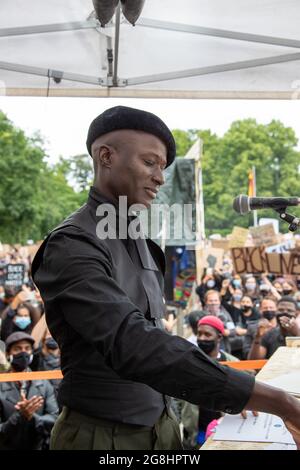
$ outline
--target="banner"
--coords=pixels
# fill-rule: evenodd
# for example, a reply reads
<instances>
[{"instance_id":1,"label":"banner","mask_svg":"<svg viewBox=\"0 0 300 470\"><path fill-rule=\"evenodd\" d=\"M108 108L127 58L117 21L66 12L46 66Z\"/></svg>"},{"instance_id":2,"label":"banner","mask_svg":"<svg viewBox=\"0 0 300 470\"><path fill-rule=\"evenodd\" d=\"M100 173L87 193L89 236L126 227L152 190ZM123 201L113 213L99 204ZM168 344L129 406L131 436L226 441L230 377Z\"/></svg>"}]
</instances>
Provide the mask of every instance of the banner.
<instances>
[{"instance_id":1,"label":"banner","mask_svg":"<svg viewBox=\"0 0 300 470\"><path fill-rule=\"evenodd\" d=\"M25 268L24 264L8 264L5 269L6 273L4 282L5 286L21 287L22 286L24 282L25 272Z\"/></svg>"},{"instance_id":2,"label":"banner","mask_svg":"<svg viewBox=\"0 0 300 470\"><path fill-rule=\"evenodd\" d=\"M260 247L232 248L231 252L234 268L236 274L250 273L257 274L266 272L274 274L283 275L287 274L294 275L300 275L300 253L295 251L287 253L266 253L264 245Z\"/></svg>"}]
</instances>

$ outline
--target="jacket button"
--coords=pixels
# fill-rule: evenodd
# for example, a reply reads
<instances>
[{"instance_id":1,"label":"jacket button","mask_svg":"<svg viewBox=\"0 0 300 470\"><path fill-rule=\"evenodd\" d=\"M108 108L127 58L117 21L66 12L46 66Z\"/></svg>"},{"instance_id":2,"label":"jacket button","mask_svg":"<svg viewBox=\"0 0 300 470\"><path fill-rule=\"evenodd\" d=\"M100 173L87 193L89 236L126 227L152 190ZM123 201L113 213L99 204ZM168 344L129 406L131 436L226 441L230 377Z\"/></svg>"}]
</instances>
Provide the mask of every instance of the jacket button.
<instances>
[{"instance_id":1,"label":"jacket button","mask_svg":"<svg viewBox=\"0 0 300 470\"><path fill-rule=\"evenodd\" d=\"M181 395L183 398L187 396L187 391L183 390L181 393Z\"/></svg>"}]
</instances>

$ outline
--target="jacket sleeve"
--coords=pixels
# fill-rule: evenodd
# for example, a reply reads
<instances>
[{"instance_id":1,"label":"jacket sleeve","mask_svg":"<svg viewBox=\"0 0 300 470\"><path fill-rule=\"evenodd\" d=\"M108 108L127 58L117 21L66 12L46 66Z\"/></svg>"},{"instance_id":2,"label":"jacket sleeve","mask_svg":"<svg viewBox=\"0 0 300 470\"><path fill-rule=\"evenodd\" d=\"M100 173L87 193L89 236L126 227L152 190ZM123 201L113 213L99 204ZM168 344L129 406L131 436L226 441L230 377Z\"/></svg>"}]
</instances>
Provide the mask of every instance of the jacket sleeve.
<instances>
[{"instance_id":1,"label":"jacket sleeve","mask_svg":"<svg viewBox=\"0 0 300 470\"><path fill-rule=\"evenodd\" d=\"M88 239L83 231L73 228L73 232L67 233L56 232L51 236L45 249L43 261L34 274L34 280L40 290L46 306L53 303L63 316L65 321L87 342L93 345L105 359L106 363L122 378L147 384L159 392L205 406L211 409L222 410L231 413L239 413L249 400L254 384L254 379L243 373L216 364L198 349L182 338L170 335L149 323L143 315L120 288L113 277L113 267L109 251L99 242L97 247Z\"/></svg>"},{"instance_id":2,"label":"jacket sleeve","mask_svg":"<svg viewBox=\"0 0 300 470\"><path fill-rule=\"evenodd\" d=\"M53 386L47 381L45 381L45 392L43 397L44 399L44 411L42 415L34 413L33 417L35 422L35 428L38 433L44 435L50 433L53 426L58 415L58 406Z\"/></svg>"},{"instance_id":3,"label":"jacket sleeve","mask_svg":"<svg viewBox=\"0 0 300 470\"><path fill-rule=\"evenodd\" d=\"M6 421L2 421L2 416L0 416L0 437L5 440L7 440L11 442L15 442L15 439L19 432L19 428L25 423L29 423L28 422L18 411L14 411L9 417Z\"/></svg>"}]
</instances>

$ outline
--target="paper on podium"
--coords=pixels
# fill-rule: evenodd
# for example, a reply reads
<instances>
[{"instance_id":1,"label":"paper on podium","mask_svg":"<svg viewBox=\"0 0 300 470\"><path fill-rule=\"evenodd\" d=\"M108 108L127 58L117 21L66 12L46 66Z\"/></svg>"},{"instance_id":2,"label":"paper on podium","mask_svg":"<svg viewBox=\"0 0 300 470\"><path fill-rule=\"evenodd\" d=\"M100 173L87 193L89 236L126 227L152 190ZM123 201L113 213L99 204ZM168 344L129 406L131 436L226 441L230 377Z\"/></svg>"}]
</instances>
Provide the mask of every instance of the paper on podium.
<instances>
[{"instance_id":1,"label":"paper on podium","mask_svg":"<svg viewBox=\"0 0 300 470\"><path fill-rule=\"evenodd\" d=\"M289 393L295 396L300 397L300 368L299 370L291 372L286 373L274 378L267 381L265 381L265 383L284 390Z\"/></svg>"},{"instance_id":2,"label":"paper on podium","mask_svg":"<svg viewBox=\"0 0 300 470\"><path fill-rule=\"evenodd\" d=\"M247 412L247 418L245 419L240 416L242 415L225 415L221 422L217 427L213 439L216 440L228 441L259 442L267 442L271 443L275 442L285 444L295 444L292 436L285 426L282 420L277 416L260 412L258 416L253 416L251 412Z\"/></svg>"}]
</instances>

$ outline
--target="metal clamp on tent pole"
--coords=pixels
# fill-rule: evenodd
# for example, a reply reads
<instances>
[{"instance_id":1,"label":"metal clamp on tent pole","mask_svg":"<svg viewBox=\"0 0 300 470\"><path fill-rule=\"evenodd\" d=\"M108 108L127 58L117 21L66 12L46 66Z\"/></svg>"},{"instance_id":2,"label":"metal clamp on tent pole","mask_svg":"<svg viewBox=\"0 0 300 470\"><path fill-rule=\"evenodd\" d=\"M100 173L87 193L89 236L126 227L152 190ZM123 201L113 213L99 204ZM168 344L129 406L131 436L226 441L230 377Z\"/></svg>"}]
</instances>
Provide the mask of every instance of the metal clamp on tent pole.
<instances>
[{"instance_id":1,"label":"metal clamp on tent pole","mask_svg":"<svg viewBox=\"0 0 300 470\"><path fill-rule=\"evenodd\" d=\"M53 78L54 82L58 84L59 83L60 83L63 77L64 73L61 71L56 70L48 69L48 76L49 78Z\"/></svg>"}]
</instances>

